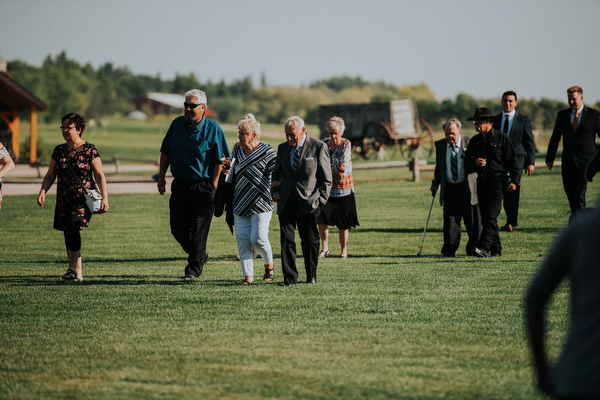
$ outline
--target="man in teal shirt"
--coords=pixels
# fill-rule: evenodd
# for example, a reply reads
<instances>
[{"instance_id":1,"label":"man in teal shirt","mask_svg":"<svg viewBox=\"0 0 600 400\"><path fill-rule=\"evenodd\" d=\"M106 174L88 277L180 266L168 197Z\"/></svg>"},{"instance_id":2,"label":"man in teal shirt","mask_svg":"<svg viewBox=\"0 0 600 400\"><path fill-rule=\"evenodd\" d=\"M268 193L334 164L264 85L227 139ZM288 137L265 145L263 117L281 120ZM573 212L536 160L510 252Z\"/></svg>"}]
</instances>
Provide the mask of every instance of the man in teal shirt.
<instances>
[{"instance_id":1,"label":"man in teal shirt","mask_svg":"<svg viewBox=\"0 0 600 400\"><path fill-rule=\"evenodd\" d=\"M184 115L176 118L172 123L162 143L159 165L158 191L162 196L166 190L165 174L169 166L174 179L171 186L170 209L170 221L171 233L188 255L188 264L185 269L184 279L194 279L199 277L209 256L206 250L206 244L214 209L213 199L222 168L221 158L230 156L229 150L223 131L219 125L205 116L206 106L206 96L204 92L195 89L185 93Z\"/></svg>"}]
</instances>

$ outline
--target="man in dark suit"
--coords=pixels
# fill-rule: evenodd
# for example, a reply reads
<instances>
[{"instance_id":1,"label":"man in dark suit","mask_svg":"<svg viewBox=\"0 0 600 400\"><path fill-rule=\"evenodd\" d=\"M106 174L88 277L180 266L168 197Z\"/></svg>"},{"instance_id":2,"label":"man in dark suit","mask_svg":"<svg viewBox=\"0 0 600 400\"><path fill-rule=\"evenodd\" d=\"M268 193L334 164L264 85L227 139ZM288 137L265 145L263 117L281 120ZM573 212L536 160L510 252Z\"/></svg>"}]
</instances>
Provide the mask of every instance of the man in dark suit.
<instances>
[{"instance_id":1,"label":"man in dark suit","mask_svg":"<svg viewBox=\"0 0 600 400\"><path fill-rule=\"evenodd\" d=\"M532 130L532 125L529 117L516 112L517 100L517 94L513 91L507 91L502 96L501 104L503 112L497 115L493 125L494 129L504 132L509 138L513 146L519 167L519 183L521 176L522 170L527 169L529 175L533 174L535 167L535 145ZM518 227L518 213L520 194L520 183L513 192L505 192L504 199L504 209L507 216L507 220L505 225L501 227L501 230L511 232Z\"/></svg>"},{"instance_id":2,"label":"man in dark suit","mask_svg":"<svg viewBox=\"0 0 600 400\"><path fill-rule=\"evenodd\" d=\"M298 279L298 272L296 266L296 256L295 229L297 225L300 238L308 283L316 283L316 275L320 242L317 221L319 207L327 202L331 188L332 179L329 152L326 144L319 140L312 138L306 134L304 122L300 117L295 116L287 119L284 125L286 142L279 145L277 162L272 177L272 191L273 201L278 203L277 211L280 227L281 259L285 285L290 286L296 284Z\"/></svg>"},{"instance_id":3,"label":"man in dark suit","mask_svg":"<svg viewBox=\"0 0 600 400\"><path fill-rule=\"evenodd\" d=\"M461 122L456 119L450 119L443 124L443 129L445 133L445 138L435 142L436 152L436 164L433 181L430 190L434 196L440 186L440 203L443 207L444 215L443 219L444 243L441 252L446 257L453 257L460 244L461 234L461 219L464 219L465 227L469 237L466 247L466 251L468 255L479 239L481 228L481 220L477 196L476 173L465 174L464 154L469 143L471 137L461 135Z\"/></svg>"},{"instance_id":4,"label":"man in dark suit","mask_svg":"<svg viewBox=\"0 0 600 400\"><path fill-rule=\"evenodd\" d=\"M561 170L564 189L568 199L571 211L571 218L580 211L586 207L587 171L590 164L596 154L595 135L600 135L600 111L583 105L583 90L578 86L574 86L567 89L569 108L558 112L553 132L548 147L546 158L546 164L551 171L552 169L561 135L563 139L562 166Z\"/></svg>"}]
</instances>

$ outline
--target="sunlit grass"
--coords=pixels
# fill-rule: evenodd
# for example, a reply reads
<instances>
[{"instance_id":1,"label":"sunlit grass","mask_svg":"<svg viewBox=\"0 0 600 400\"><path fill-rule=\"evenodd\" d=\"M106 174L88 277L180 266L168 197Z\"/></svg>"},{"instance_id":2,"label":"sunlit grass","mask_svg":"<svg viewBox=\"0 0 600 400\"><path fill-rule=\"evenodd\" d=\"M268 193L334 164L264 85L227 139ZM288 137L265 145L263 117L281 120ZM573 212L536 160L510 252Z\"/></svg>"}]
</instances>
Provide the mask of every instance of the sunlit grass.
<instances>
[{"instance_id":1,"label":"sunlit grass","mask_svg":"<svg viewBox=\"0 0 600 400\"><path fill-rule=\"evenodd\" d=\"M52 230L54 196L40 210L32 196L5 196L1 213L0 326L0 398L177 398L434 399L536 399L522 324L521 302L524 290L553 237L568 219L568 207L558 171L523 178L520 227L515 233L500 233L504 249L502 258L481 260L459 254L455 259L441 258L442 212L436 199L421 257L416 257L431 197L428 190L432 172L424 172L420 183L412 183L406 169L355 172L360 227L350 232L349 259L341 261L334 227L331 237L332 256L319 262L318 284L284 288L280 269L278 221L275 215L269 233L275 256L276 280L243 287L235 240L222 218L213 220L208 246L212 257L199 281L181 281L186 258L168 231L168 195L112 195L110 213L93 217L90 227L83 232L84 283L76 284L59 279L67 268L62 233ZM552 306L549 341L553 357L558 352L567 320L567 297L562 289ZM588 195L593 200L599 191L591 183ZM260 276L262 262L256 260L255 271ZM305 275L299 258L300 279Z\"/></svg>"}]
</instances>

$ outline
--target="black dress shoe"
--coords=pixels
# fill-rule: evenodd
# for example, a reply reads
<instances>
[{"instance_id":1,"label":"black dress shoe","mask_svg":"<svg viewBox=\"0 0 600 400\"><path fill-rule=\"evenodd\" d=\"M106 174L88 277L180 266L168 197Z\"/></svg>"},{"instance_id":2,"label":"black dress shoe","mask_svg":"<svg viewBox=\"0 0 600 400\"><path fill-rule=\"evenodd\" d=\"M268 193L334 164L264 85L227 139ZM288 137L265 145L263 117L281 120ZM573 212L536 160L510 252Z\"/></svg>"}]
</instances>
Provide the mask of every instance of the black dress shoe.
<instances>
[{"instance_id":1,"label":"black dress shoe","mask_svg":"<svg viewBox=\"0 0 600 400\"><path fill-rule=\"evenodd\" d=\"M286 287L290 287L295 285L297 283L285 283L284 286Z\"/></svg>"},{"instance_id":2,"label":"black dress shoe","mask_svg":"<svg viewBox=\"0 0 600 400\"><path fill-rule=\"evenodd\" d=\"M471 255L481 258L486 258L488 254L488 252L484 250L477 247L473 247L471 251Z\"/></svg>"},{"instance_id":3,"label":"black dress shoe","mask_svg":"<svg viewBox=\"0 0 600 400\"><path fill-rule=\"evenodd\" d=\"M316 278L314 277L311 279L307 279L307 282L305 283L312 284L316 284Z\"/></svg>"},{"instance_id":4,"label":"black dress shoe","mask_svg":"<svg viewBox=\"0 0 600 400\"><path fill-rule=\"evenodd\" d=\"M513 232L515 227L514 226L510 224L506 224L499 229L502 231L509 232Z\"/></svg>"},{"instance_id":5,"label":"black dress shoe","mask_svg":"<svg viewBox=\"0 0 600 400\"><path fill-rule=\"evenodd\" d=\"M501 256L501 252L497 251L498 252L492 252L491 257L499 257Z\"/></svg>"}]
</instances>

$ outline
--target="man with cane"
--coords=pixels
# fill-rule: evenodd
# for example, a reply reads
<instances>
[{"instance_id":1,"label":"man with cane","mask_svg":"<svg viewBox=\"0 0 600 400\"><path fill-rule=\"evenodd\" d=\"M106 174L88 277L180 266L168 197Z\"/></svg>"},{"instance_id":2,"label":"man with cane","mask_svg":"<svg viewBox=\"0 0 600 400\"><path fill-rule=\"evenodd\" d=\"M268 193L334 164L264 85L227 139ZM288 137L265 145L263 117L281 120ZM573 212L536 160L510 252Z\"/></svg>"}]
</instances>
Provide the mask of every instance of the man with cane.
<instances>
[{"instance_id":1,"label":"man with cane","mask_svg":"<svg viewBox=\"0 0 600 400\"><path fill-rule=\"evenodd\" d=\"M479 240L481 221L477 195L477 173L466 174L464 156L471 137L461 135L461 124L459 120L452 118L443 124L445 138L435 142L436 154L436 164L433 181L430 190L434 197L441 184L440 203L443 207L444 214L443 218L444 242L441 252L445 257L453 257L460 244L461 234L461 219L464 219L465 227L469 237L466 247L466 253L470 254L477 241Z\"/></svg>"}]
</instances>

